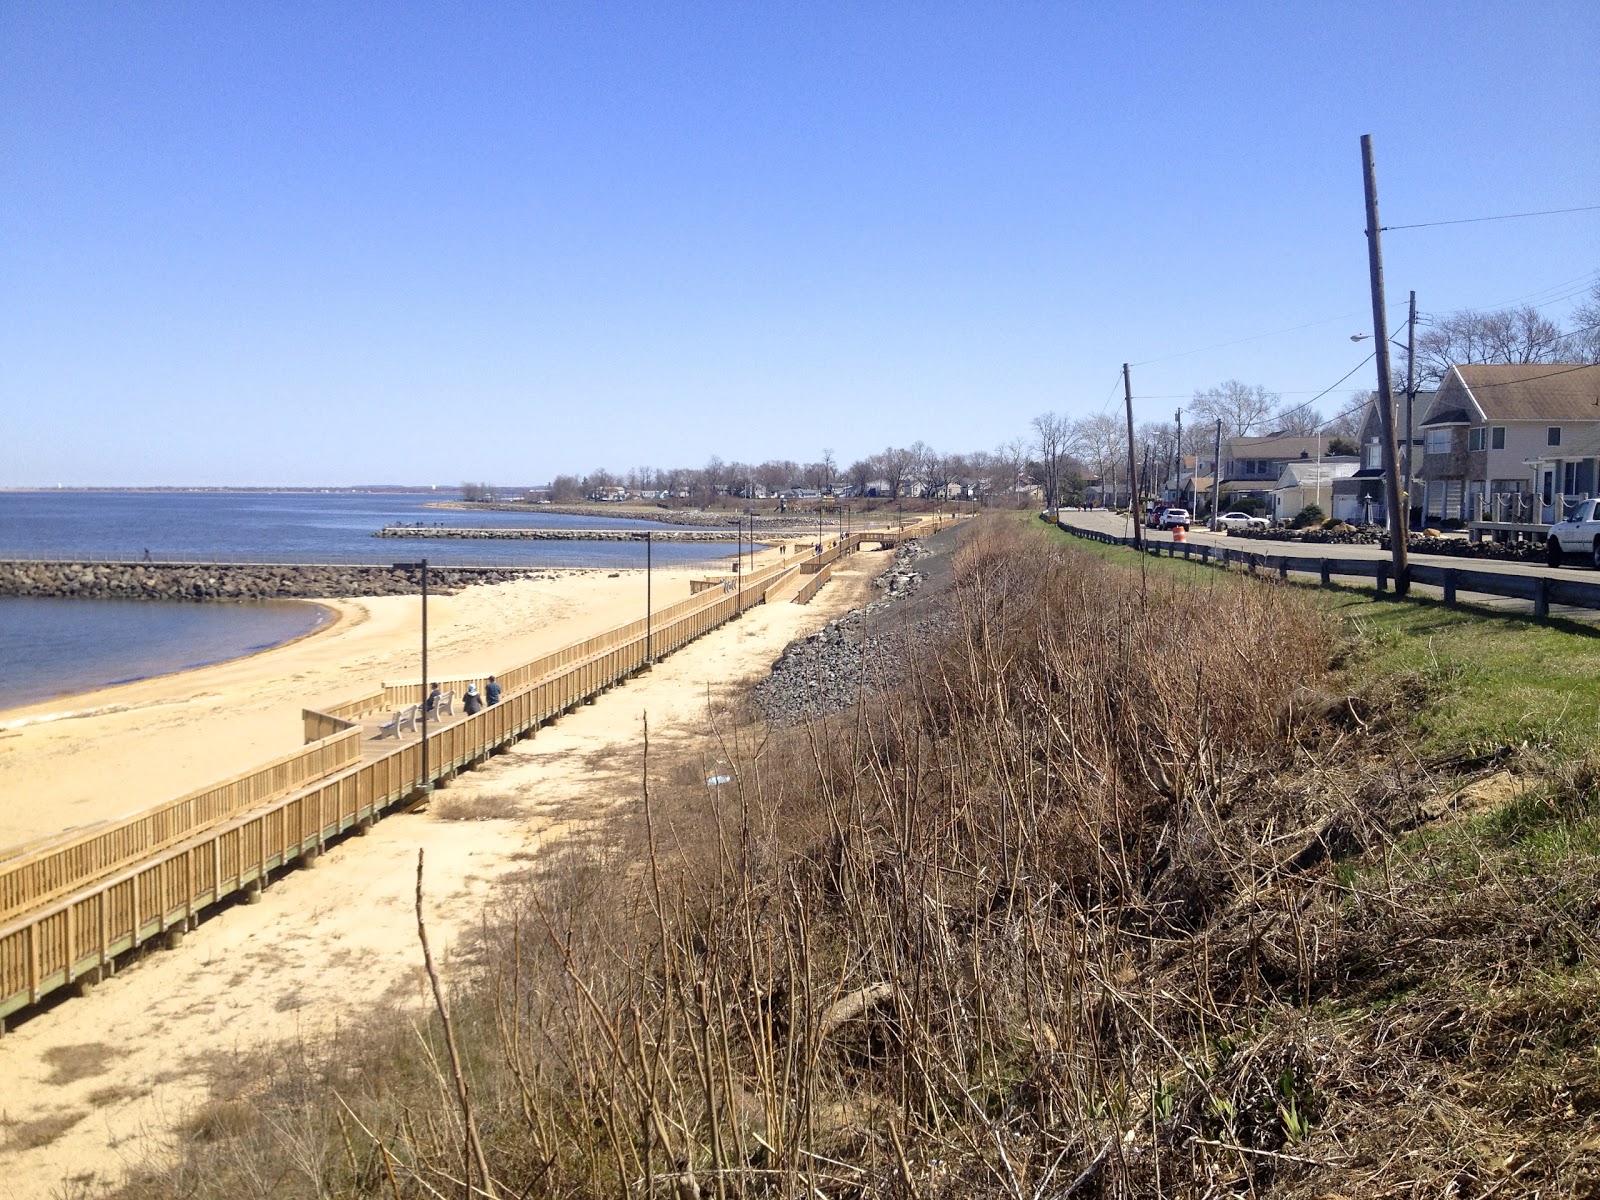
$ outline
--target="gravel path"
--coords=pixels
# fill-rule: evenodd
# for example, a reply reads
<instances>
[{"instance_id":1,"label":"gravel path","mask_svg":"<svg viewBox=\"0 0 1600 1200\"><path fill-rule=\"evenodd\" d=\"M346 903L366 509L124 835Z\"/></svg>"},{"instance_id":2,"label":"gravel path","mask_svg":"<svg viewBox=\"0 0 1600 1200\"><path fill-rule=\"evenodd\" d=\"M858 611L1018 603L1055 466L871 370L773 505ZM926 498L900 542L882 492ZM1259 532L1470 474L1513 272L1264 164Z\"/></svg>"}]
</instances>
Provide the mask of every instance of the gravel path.
<instances>
[{"instance_id":1,"label":"gravel path","mask_svg":"<svg viewBox=\"0 0 1600 1200\"><path fill-rule=\"evenodd\" d=\"M791 643L773 665L771 674L754 687L754 701L768 722L781 725L795 724L852 707L864 690L893 685L903 679L912 656L953 623L949 607L954 576L953 553L964 530L958 527L920 540L907 541L898 548L893 564L872 581L884 597L843 615L807 637Z\"/></svg>"}]
</instances>

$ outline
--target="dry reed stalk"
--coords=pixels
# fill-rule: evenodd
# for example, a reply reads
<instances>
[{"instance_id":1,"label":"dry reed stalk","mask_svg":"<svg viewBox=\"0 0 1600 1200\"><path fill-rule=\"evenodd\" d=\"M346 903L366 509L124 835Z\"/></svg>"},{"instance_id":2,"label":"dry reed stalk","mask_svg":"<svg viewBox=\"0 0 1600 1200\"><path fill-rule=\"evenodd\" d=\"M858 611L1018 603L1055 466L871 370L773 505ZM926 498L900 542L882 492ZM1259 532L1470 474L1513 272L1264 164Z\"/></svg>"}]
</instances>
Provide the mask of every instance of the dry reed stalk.
<instances>
[{"instance_id":1,"label":"dry reed stalk","mask_svg":"<svg viewBox=\"0 0 1600 1200\"><path fill-rule=\"evenodd\" d=\"M422 947L425 969L429 979L450 1060L452 1075L465 1133L463 1152L463 1196L470 1200L473 1191L472 1168L476 1165L484 1194L494 1200L496 1192L478 1136L473 1114L469 1087L461 1069L460 1058L450 1016L428 942L424 912L424 851L419 848L415 900L418 936Z\"/></svg>"}]
</instances>

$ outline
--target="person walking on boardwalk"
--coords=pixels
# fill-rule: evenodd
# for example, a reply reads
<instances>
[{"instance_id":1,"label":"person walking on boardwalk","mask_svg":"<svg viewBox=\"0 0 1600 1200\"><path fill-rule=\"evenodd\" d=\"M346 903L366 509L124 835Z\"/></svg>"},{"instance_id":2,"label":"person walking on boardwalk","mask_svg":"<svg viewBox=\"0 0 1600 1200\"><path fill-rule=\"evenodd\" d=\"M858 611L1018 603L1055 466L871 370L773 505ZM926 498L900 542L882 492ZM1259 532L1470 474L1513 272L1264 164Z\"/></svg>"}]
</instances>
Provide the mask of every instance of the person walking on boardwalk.
<instances>
[{"instance_id":1,"label":"person walking on boardwalk","mask_svg":"<svg viewBox=\"0 0 1600 1200\"><path fill-rule=\"evenodd\" d=\"M468 684L463 703L465 715L469 717L480 711L483 707L483 700L477 690L476 684Z\"/></svg>"},{"instance_id":2,"label":"person walking on boardwalk","mask_svg":"<svg viewBox=\"0 0 1600 1200\"><path fill-rule=\"evenodd\" d=\"M427 716L436 718L438 714L438 707L441 696L439 684L435 682L430 684L430 691L424 703L424 711Z\"/></svg>"},{"instance_id":3,"label":"person walking on boardwalk","mask_svg":"<svg viewBox=\"0 0 1600 1200\"><path fill-rule=\"evenodd\" d=\"M501 697L502 690L495 677L491 675L486 682L485 695L487 704L491 706L498 703Z\"/></svg>"}]
</instances>

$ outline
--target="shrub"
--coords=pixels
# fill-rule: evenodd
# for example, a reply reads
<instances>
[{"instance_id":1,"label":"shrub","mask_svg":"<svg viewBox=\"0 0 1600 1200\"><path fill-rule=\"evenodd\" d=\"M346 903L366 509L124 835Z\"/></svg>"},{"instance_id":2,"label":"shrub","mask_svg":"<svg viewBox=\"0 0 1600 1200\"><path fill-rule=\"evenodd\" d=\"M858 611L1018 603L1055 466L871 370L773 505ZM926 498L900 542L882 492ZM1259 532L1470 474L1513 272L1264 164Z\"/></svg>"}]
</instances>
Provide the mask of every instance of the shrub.
<instances>
[{"instance_id":1,"label":"shrub","mask_svg":"<svg viewBox=\"0 0 1600 1200\"><path fill-rule=\"evenodd\" d=\"M1323 522L1326 515L1322 509L1316 504L1308 504L1294 517L1291 523L1292 527L1303 529Z\"/></svg>"}]
</instances>

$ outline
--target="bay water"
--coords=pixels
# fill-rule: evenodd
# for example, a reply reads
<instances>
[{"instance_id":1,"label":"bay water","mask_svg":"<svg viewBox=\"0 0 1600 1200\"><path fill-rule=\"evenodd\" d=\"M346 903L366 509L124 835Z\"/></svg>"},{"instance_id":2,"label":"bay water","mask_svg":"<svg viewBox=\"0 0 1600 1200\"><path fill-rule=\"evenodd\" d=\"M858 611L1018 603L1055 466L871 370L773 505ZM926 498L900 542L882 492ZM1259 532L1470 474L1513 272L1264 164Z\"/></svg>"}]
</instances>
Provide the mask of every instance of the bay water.
<instances>
[{"instance_id":1,"label":"bay water","mask_svg":"<svg viewBox=\"0 0 1600 1200\"><path fill-rule=\"evenodd\" d=\"M453 510L428 507L429 502L454 498L454 492L177 492L53 491L0 492L0 557L137 561L148 555L157 561L392 563L426 557L431 563L536 568L643 568L646 548L639 542L374 539L373 532L386 526L418 524L481 527L660 529L660 524L630 519L578 517L557 514ZM312 631L328 614L316 604L287 601L238 604L51 598L0 598L0 710L248 655ZM657 566L686 566L730 557L730 547L712 543L662 543L653 546L652 559Z\"/></svg>"}]
</instances>

